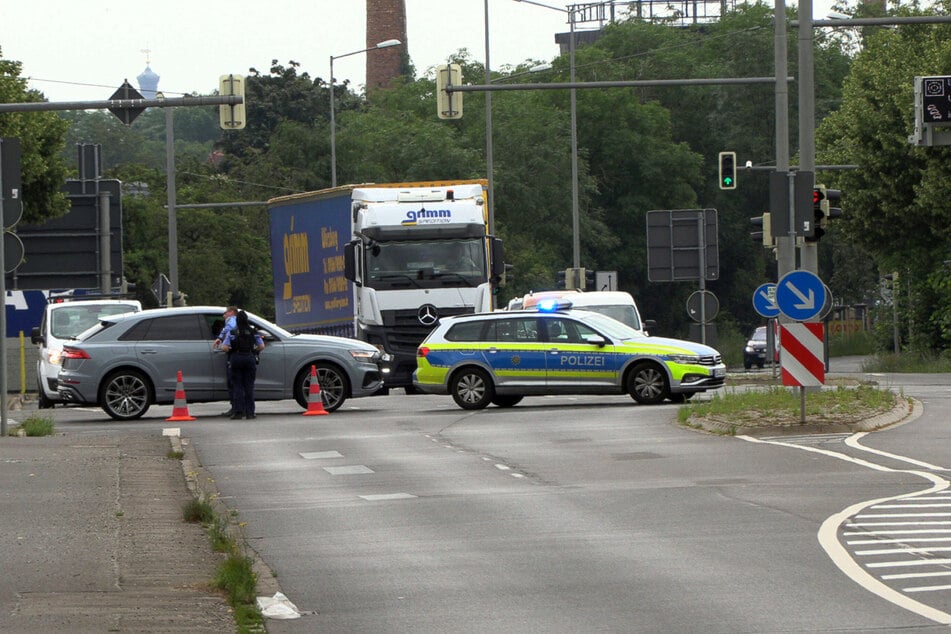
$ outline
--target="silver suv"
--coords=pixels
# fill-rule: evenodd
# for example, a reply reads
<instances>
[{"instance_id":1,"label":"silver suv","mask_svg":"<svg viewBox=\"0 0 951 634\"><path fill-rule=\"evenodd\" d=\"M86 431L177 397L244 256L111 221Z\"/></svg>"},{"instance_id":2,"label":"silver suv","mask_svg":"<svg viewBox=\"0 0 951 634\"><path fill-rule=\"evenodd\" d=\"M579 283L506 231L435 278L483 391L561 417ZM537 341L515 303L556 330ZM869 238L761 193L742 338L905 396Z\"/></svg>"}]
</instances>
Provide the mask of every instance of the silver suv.
<instances>
[{"instance_id":1,"label":"silver suv","mask_svg":"<svg viewBox=\"0 0 951 634\"><path fill-rule=\"evenodd\" d=\"M77 300L66 296L52 296L46 306L39 326L31 330L31 342L39 347L39 358L36 365L36 374L38 397L38 407L44 409L53 407L60 399L57 389L57 377L61 367L61 357L64 344L75 339L78 335L104 318L124 313L141 311L142 307L140 301L125 299L80 299L88 296L77 296Z\"/></svg>"}]
</instances>

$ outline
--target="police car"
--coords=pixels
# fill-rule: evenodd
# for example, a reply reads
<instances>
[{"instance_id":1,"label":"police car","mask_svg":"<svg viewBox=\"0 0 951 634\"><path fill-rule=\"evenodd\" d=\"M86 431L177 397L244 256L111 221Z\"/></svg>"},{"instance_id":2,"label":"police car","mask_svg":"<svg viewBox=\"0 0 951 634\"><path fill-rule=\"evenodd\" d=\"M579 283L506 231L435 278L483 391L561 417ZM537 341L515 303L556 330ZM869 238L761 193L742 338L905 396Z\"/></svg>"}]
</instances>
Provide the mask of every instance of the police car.
<instances>
[{"instance_id":1,"label":"police car","mask_svg":"<svg viewBox=\"0 0 951 634\"><path fill-rule=\"evenodd\" d=\"M573 394L628 394L640 404L653 404L665 401L682 402L697 392L718 388L725 384L726 368L719 353L711 347L687 341L649 336L609 317L596 313L571 309L570 301L561 299L540 302L535 309L444 317L417 349L417 368L413 376L414 385L419 391L435 394L450 394L461 408L469 410L483 409L491 403L501 407L512 407L528 395Z\"/></svg>"}]
</instances>

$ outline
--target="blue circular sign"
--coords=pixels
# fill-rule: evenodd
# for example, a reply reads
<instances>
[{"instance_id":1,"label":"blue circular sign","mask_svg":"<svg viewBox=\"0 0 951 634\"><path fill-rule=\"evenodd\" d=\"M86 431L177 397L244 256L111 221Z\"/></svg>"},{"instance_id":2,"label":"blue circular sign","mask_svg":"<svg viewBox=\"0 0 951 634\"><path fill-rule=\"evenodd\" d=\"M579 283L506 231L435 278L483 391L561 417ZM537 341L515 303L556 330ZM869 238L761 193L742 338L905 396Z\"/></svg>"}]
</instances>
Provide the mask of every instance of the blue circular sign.
<instances>
[{"instance_id":1,"label":"blue circular sign","mask_svg":"<svg viewBox=\"0 0 951 634\"><path fill-rule=\"evenodd\" d=\"M798 270L786 274L777 282L776 297L776 303L781 313L795 321L807 321L816 317L821 313L826 300L826 293L825 286L818 276L808 271Z\"/></svg>"},{"instance_id":2,"label":"blue circular sign","mask_svg":"<svg viewBox=\"0 0 951 634\"><path fill-rule=\"evenodd\" d=\"M757 313L766 318L773 318L778 316L780 312L776 300L776 284L768 283L760 286L754 291L753 298L753 306Z\"/></svg>"}]
</instances>

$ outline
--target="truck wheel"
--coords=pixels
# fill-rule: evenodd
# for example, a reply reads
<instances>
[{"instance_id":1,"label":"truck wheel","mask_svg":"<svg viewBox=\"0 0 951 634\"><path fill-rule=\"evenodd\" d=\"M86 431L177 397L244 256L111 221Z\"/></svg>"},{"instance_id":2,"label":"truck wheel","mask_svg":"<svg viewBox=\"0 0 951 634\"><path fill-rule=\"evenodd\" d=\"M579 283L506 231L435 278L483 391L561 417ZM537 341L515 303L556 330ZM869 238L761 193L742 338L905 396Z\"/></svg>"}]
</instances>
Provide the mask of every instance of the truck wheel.
<instances>
[{"instance_id":1,"label":"truck wheel","mask_svg":"<svg viewBox=\"0 0 951 634\"><path fill-rule=\"evenodd\" d=\"M669 397L669 387L666 373L654 363L648 362L638 363L630 372L627 381L628 392L639 404L657 404Z\"/></svg>"},{"instance_id":2,"label":"truck wheel","mask_svg":"<svg viewBox=\"0 0 951 634\"><path fill-rule=\"evenodd\" d=\"M523 395L496 395L492 398L491 402L497 406L505 408L512 407L519 403L524 398Z\"/></svg>"},{"instance_id":3,"label":"truck wheel","mask_svg":"<svg viewBox=\"0 0 951 634\"><path fill-rule=\"evenodd\" d=\"M153 399L150 385L146 377L140 372L133 370L120 370L106 377L100 388L99 395L99 402L102 409L112 418L116 420L131 420L140 418L147 412Z\"/></svg>"},{"instance_id":4,"label":"truck wheel","mask_svg":"<svg viewBox=\"0 0 951 634\"><path fill-rule=\"evenodd\" d=\"M450 393L458 406L467 410L476 410L486 408L494 397L494 388L490 378L486 372L478 368L471 367L458 370L450 380Z\"/></svg>"},{"instance_id":5,"label":"truck wheel","mask_svg":"<svg viewBox=\"0 0 951 634\"><path fill-rule=\"evenodd\" d=\"M328 363L317 363L316 368L317 380L324 409L328 412L332 412L340 408L350 394L349 382L345 374L339 367ZM306 366L299 374L295 382L295 399L301 407L307 408L311 379L310 366Z\"/></svg>"}]
</instances>

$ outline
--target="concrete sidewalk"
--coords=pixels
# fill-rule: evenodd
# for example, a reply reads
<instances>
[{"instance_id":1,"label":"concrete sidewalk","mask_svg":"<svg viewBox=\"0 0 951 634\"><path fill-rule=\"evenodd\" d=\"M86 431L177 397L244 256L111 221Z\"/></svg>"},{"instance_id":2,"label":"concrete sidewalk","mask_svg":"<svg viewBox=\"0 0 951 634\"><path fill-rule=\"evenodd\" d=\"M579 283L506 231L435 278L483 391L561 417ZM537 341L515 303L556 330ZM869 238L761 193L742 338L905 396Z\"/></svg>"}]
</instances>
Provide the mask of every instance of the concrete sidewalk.
<instances>
[{"instance_id":1,"label":"concrete sidewalk","mask_svg":"<svg viewBox=\"0 0 951 634\"><path fill-rule=\"evenodd\" d=\"M187 485L182 461L167 457L174 441L158 435L107 435L74 437L61 434L49 437L0 437L0 631L21 633L80 632L235 632L235 623L223 594L209 587L217 565L225 556L212 550L208 536L201 526L182 521L182 508L193 496Z\"/></svg>"}]
</instances>

